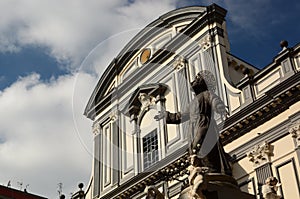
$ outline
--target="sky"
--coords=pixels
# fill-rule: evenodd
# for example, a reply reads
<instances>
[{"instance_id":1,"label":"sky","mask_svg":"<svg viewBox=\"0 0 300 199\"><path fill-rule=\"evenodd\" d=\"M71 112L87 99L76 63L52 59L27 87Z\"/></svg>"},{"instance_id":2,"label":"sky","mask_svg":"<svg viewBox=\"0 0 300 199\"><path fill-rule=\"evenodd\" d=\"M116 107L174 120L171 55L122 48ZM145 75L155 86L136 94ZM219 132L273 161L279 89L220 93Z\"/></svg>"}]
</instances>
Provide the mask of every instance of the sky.
<instances>
[{"instance_id":1,"label":"sky","mask_svg":"<svg viewBox=\"0 0 300 199\"><path fill-rule=\"evenodd\" d=\"M279 42L284 39L288 41L290 48L300 42L300 11L300 2L296 0L285 1L279 0L214 0L100 0L0 0L0 6L1 19L0 24L0 178L0 184L6 186L9 181L13 188L20 189L27 187L28 192L51 198L58 198L58 184L63 183L62 191L68 199L71 193L76 192L78 183L82 182L87 186L91 177L93 138L91 127L91 121L83 116L83 112L89 98L99 78L109 63L135 34L148 24L163 14L177 8L192 5L209 5L214 2L225 8L228 12L226 17L228 34L231 46L231 53L259 68L266 67L281 50Z\"/></svg>"}]
</instances>

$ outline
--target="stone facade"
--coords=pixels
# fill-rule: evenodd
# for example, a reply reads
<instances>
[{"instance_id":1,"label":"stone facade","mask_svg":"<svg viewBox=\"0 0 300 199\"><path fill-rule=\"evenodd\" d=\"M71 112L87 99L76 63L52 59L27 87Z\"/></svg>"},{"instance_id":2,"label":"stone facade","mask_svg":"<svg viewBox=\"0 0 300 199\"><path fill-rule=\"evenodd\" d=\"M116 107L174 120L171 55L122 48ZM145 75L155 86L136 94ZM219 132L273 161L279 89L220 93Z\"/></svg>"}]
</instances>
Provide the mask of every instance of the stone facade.
<instances>
[{"instance_id":1,"label":"stone facade","mask_svg":"<svg viewBox=\"0 0 300 199\"><path fill-rule=\"evenodd\" d=\"M93 132L95 143L93 168L91 182L85 193L86 198L101 199L124 198L143 199L155 192L143 192L149 186L163 194L165 198L178 198L183 189L188 186L187 161L188 137L188 122L177 124L168 124L163 120L154 120L155 115L166 110L173 112L184 112L194 97L190 83L200 71L208 71L213 74L214 92L223 100L228 109L228 118L222 118L216 114L215 119L220 130L219 138L230 157L233 170L233 179L237 181L235 190L246 192L258 198L262 195L262 187L268 177L275 176L281 184L277 192L285 198L299 198L300 151L299 147L300 95L300 60L300 44L290 48L286 47L274 58L272 63L260 70L230 53L230 49L225 20L226 10L215 4L205 7L196 6L178 9L162 16L137 34L111 63L101 77L85 109L85 115L94 121Z\"/></svg>"}]
</instances>

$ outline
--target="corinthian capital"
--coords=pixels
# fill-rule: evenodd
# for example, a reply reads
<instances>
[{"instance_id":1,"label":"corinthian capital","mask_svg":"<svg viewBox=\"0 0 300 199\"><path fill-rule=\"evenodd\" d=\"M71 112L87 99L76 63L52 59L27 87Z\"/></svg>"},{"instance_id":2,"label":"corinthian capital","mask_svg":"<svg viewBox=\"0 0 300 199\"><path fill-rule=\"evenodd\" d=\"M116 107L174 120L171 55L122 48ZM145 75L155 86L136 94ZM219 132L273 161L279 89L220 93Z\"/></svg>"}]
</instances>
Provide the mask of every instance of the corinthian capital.
<instances>
[{"instance_id":1,"label":"corinthian capital","mask_svg":"<svg viewBox=\"0 0 300 199\"><path fill-rule=\"evenodd\" d=\"M253 166L256 167L260 166L261 165L270 161L271 156L273 156L273 154L274 146L267 142L266 142L262 145L256 145L247 155L247 156L249 159L249 161L253 162Z\"/></svg>"},{"instance_id":2,"label":"corinthian capital","mask_svg":"<svg viewBox=\"0 0 300 199\"><path fill-rule=\"evenodd\" d=\"M199 45L201 46L201 50L204 51L211 47L212 41L212 36L210 35L206 35L206 36L201 39L200 38Z\"/></svg>"},{"instance_id":3,"label":"corinthian capital","mask_svg":"<svg viewBox=\"0 0 300 199\"><path fill-rule=\"evenodd\" d=\"M297 145L299 148L300 144L300 120L298 120L298 121L292 124L289 128L289 132L292 136L292 137L296 139Z\"/></svg>"},{"instance_id":4,"label":"corinthian capital","mask_svg":"<svg viewBox=\"0 0 300 199\"><path fill-rule=\"evenodd\" d=\"M96 135L100 133L100 124L97 122L98 123L94 123L92 129L93 134Z\"/></svg>"},{"instance_id":5,"label":"corinthian capital","mask_svg":"<svg viewBox=\"0 0 300 199\"><path fill-rule=\"evenodd\" d=\"M179 56L181 57L177 57L173 65L176 70L180 70L180 69L184 68L186 61L184 58L185 57Z\"/></svg>"}]
</instances>

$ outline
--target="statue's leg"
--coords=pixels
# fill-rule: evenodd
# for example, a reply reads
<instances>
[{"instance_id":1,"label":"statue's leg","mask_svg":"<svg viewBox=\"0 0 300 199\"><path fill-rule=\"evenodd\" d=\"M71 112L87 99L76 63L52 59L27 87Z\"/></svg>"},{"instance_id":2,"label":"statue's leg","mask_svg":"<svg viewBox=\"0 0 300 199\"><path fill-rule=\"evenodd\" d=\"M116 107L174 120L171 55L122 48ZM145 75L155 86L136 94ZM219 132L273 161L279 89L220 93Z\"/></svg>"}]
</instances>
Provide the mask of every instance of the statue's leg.
<instances>
[{"instance_id":1,"label":"statue's leg","mask_svg":"<svg viewBox=\"0 0 300 199\"><path fill-rule=\"evenodd\" d=\"M196 153L200 150L200 148L202 145L204 139L208 130L208 128L204 127L198 127L197 132L196 131L194 138L193 136L192 141L190 147L190 154L193 154L195 149ZM199 145L200 147L198 147Z\"/></svg>"},{"instance_id":2,"label":"statue's leg","mask_svg":"<svg viewBox=\"0 0 300 199\"><path fill-rule=\"evenodd\" d=\"M221 171L221 163L220 156L217 144L215 144L211 151L202 159L202 164L207 167L210 168L211 171L210 172L220 173Z\"/></svg>"},{"instance_id":3,"label":"statue's leg","mask_svg":"<svg viewBox=\"0 0 300 199\"><path fill-rule=\"evenodd\" d=\"M212 144L214 145L211 150L208 148L211 148L211 145L209 145L210 143L203 143L203 142L208 131L208 128L204 127L198 127L197 131L191 143L190 148L189 150L190 154L195 154L195 151L201 158L201 166L207 167L211 169L211 172L217 172L217 173L221 172L220 154L219 153L218 147L215 141L211 143ZM207 149L203 149L203 147L207 147Z\"/></svg>"},{"instance_id":4,"label":"statue's leg","mask_svg":"<svg viewBox=\"0 0 300 199\"><path fill-rule=\"evenodd\" d=\"M225 152L221 142L219 139L218 143L219 151L222 162L223 167L225 174L232 176L232 169L229 162L230 156L230 155Z\"/></svg>"}]
</instances>

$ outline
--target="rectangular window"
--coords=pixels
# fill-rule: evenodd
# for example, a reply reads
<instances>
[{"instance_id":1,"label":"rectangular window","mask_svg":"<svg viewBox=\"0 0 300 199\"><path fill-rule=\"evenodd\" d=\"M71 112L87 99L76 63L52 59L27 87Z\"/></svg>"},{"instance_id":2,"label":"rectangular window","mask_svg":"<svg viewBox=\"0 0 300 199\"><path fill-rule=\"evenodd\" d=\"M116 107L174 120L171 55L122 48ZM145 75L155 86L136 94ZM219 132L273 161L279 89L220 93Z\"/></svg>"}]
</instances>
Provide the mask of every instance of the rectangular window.
<instances>
[{"instance_id":1,"label":"rectangular window","mask_svg":"<svg viewBox=\"0 0 300 199\"><path fill-rule=\"evenodd\" d=\"M133 129L131 123L130 124L130 119L131 118L123 116L122 142L122 152L123 172L126 173L133 169L134 160L133 158L134 150L133 146L134 146L132 133Z\"/></svg>"},{"instance_id":2,"label":"rectangular window","mask_svg":"<svg viewBox=\"0 0 300 199\"><path fill-rule=\"evenodd\" d=\"M300 69L300 55L299 55L295 57L296 63L296 68L299 69Z\"/></svg>"},{"instance_id":3,"label":"rectangular window","mask_svg":"<svg viewBox=\"0 0 300 199\"><path fill-rule=\"evenodd\" d=\"M100 160L100 140L100 134L97 134L94 139L94 190L93 197L98 197L100 193Z\"/></svg>"},{"instance_id":4,"label":"rectangular window","mask_svg":"<svg viewBox=\"0 0 300 199\"><path fill-rule=\"evenodd\" d=\"M103 147L102 151L103 157L103 174L104 186L108 186L106 185L110 184L111 178L111 130L110 123L109 123L103 127Z\"/></svg>"},{"instance_id":5,"label":"rectangular window","mask_svg":"<svg viewBox=\"0 0 300 199\"><path fill-rule=\"evenodd\" d=\"M153 164L159 160L158 145L158 140L157 131L155 130L143 137L143 155L144 169L146 169L153 165Z\"/></svg>"},{"instance_id":6,"label":"rectangular window","mask_svg":"<svg viewBox=\"0 0 300 199\"><path fill-rule=\"evenodd\" d=\"M300 194L299 182L298 178L297 171L294 158L291 159L276 166L276 172L278 177L278 181L282 184L279 188L281 193L277 193L282 195L285 199L294 198L298 198L300 197L299 192Z\"/></svg>"}]
</instances>

